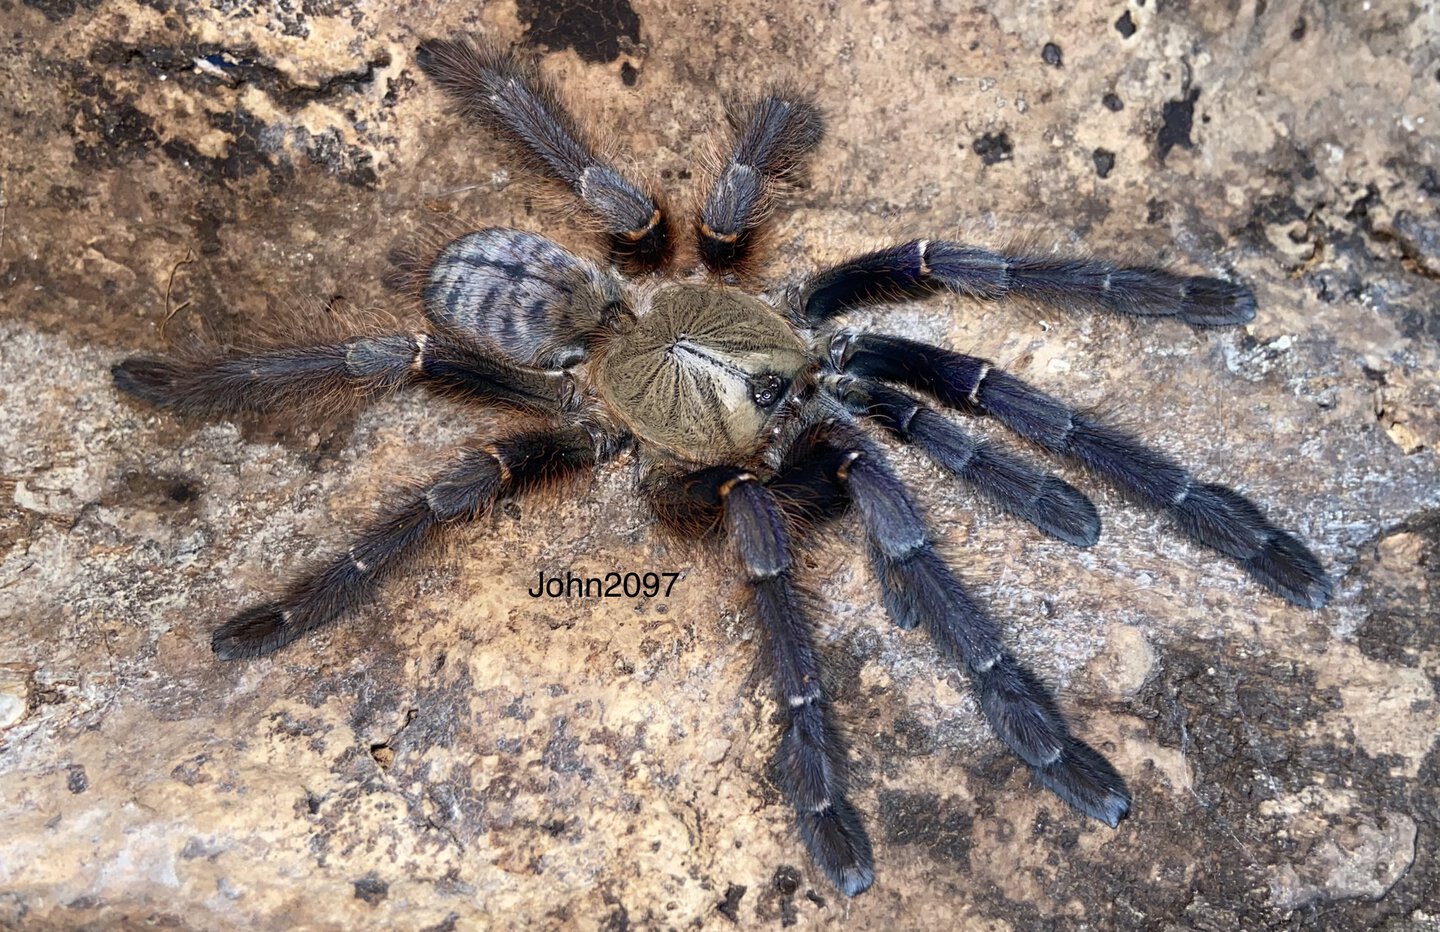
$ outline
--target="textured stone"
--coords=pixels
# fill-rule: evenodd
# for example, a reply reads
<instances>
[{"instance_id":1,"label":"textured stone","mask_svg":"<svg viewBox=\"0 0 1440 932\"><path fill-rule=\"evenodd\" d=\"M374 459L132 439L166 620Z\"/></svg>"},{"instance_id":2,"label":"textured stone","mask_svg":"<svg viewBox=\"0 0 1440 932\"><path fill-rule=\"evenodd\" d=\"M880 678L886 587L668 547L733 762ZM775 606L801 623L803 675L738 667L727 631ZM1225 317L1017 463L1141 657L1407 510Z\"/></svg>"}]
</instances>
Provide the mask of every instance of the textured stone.
<instances>
[{"instance_id":1,"label":"textured stone","mask_svg":"<svg viewBox=\"0 0 1440 932\"><path fill-rule=\"evenodd\" d=\"M1437 606L1440 289L1434 271L1440 97L1428 21L1412 4L1164 3L1115 4L702 4L100 3L2 2L0 134L0 702L0 924L32 928L667 928L788 923L876 928L1295 928L1320 915L1335 930L1432 922L1440 871ZM1068 811L989 736L964 678L940 665L924 638L887 622L849 524L804 556L879 863L875 889L845 903L808 861L767 769L777 730L753 621L729 555L656 537L622 463L570 497L502 506L354 619L256 663L218 664L207 643L215 623L342 541L396 477L428 474L447 448L495 428L497 417L405 395L332 418L189 422L117 398L107 368L124 355L269 330L335 331L379 308L406 317L380 285L388 249L477 223L539 229L580 250L588 241L450 116L413 63L418 40L464 29L533 45L586 120L622 144L677 202L693 194L725 99L787 73L814 87L830 121L810 182L777 213L772 293L821 263L905 236L947 236L1163 262L1249 281L1261 302L1253 325L1222 331L942 299L857 315L856 322L985 355L1079 406L1098 406L1213 480L1240 487L1313 545L1337 577L1337 598L1319 613L1292 608L1083 475L1058 471L1094 494L1106 527L1096 547L1080 552L1008 521L905 451L895 456L956 562L1003 618L1013 647L1061 692L1079 733L1114 759L1136 793L1133 815L1115 832ZM532 600L524 595L538 572L680 571L667 600Z\"/></svg>"},{"instance_id":2,"label":"textured stone","mask_svg":"<svg viewBox=\"0 0 1440 932\"><path fill-rule=\"evenodd\" d=\"M1272 903L1283 908L1305 907L1317 902L1358 897L1377 899L1387 892L1414 863L1417 832L1416 823L1406 815L1390 813L1378 825L1367 820L1344 826L1339 833L1328 833L1312 849L1308 860L1298 865L1283 864L1272 871Z\"/></svg>"}]
</instances>

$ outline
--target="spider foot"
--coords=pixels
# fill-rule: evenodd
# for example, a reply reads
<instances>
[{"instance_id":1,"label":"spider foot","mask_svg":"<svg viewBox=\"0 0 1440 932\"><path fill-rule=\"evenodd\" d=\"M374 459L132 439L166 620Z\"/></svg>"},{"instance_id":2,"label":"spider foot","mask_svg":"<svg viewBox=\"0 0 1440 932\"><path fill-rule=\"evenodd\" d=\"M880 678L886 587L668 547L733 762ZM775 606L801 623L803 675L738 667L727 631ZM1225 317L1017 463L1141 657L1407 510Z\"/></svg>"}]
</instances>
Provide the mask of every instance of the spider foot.
<instances>
[{"instance_id":1,"label":"spider foot","mask_svg":"<svg viewBox=\"0 0 1440 932\"><path fill-rule=\"evenodd\" d=\"M1273 531L1260 552L1241 563L1249 574L1272 592L1299 606L1318 610L1326 604L1333 593L1333 582L1324 571L1317 558L1297 539L1285 531Z\"/></svg>"},{"instance_id":2,"label":"spider foot","mask_svg":"<svg viewBox=\"0 0 1440 932\"><path fill-rule=\"evenodd\" d=\"M130 357L111 367L111 373L116 387L128 394L158 406L170 406L174 401L176 383L181 371L176 365L166 360L141 357Z\"/></svg>"},{"instance_id":3,"label":"spider foot","mask_svg":"<svg viewBox=\"0 0 1440 932\"><path fill-rule=\"evenodd\" d=\"M1012 751L1032 766L1040 782L1077 809L1114 827L1129 812L1130 796L1124 780L1104 757L1071 733L1050 692L1033 673L1008 652L1002 652L989 665L971 665L972 674L980 687L980 703L996 733Z\"/></svg>"},{"instance_id":4,"label":"spider foot","mask_svg":"<svg viewBox=\"0 0 1440 932\"><path fill-rule=\"evenodd\" d=\"M1034 768L1036 775L1042 784L1076 809L1115 828L1129 814L1131 797L1125 782L1109 761L1080 739L1071 736L1059 756L1050 764Z\"/></svg>"},{"instance_id":5,"label":"spider foot","mask_svg":"<svg viewBox=\"0 0 1440 932\"><path fill-rule=\"evenodd\" d=\"M1206 277L1192 277L1184 280L1184 296L1179 313L1182 320L1195 326L1208 327L1232 326L1246 323L1254 319L1256 312L1256 301L1253 293L1248 287L1221 279Z\"/></svg>"},{"instance_id":6,"label":"spider foot","mask_svg":"<svg viewBox=\"0 0 1440 932\"><path fill-rule=\"evenodd\" d=\"M231 660L252 658L266 654L295 639L300 632L292 631L279 604L271 602L255 606L233 617L215 630L212 636L212 649L220 660Z\"/></svg>"},{"instance_id":7,"label":"spider foot","mask_svg":"<svg viewBox=\"0 0 1440 932\"><path fill-rule=\"evenodd\" d=\"M1010 508L1012 513L1028 521L1047 534L1074 546L1089 547L1098 541L1101 525L1098 513L1093 503L1071 485L1053 476L1046 476L1034 497L1029 501L1020 502Z\"/></svg>"},{"instance_id":8,"label":"spider foot","mask_svg":"<svg viewBox=\"0 0 1440 932\"><path fill-rule=\"evenodd\" d=\"M1332 594L1333 584L1314 554L1294 536L1274 526L1254 503L1236 491L1220 485L1195 483L1187 489L1182 500L1171 506L1170 513L1177 526L1191 538L1237 559L1249 574L1269 590L1295 604L1314 609L1322 607Z\"/></svg>"},{"instance_id":9,"label":"spider foot","mask_svg":"<svg viewBox=\"0 0 1440 932\"><path fill-rule=\"evenodd\" d=\"M842 798L834 798L820 811L801 812L799 816L799 830L812 856L842 893L850 898L870 888L874 880L873 856L870 842L861 820L849 802Z\"/></svg>"}]
</instances>

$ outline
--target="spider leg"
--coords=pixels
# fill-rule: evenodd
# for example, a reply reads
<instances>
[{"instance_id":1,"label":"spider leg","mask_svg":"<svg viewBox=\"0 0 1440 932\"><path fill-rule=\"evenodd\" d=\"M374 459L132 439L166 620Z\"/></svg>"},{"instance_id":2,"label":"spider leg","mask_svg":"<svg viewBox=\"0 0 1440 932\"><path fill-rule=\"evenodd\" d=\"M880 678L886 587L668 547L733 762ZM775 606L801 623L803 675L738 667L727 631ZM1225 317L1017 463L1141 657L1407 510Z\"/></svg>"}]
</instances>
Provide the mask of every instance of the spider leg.
<instances>
[{"instance_id":1,"label":"spider leg","mask_svg":"<svg viewBox=\"0 0 1440 932\"><path fill-rule=\"evenodd\" d=\"M846 797L847 772L846 748L831 720L821 681L819 661L800 599L790 578L793 564L784 515L771 494L748 473L740 473L719 490L724 503L727 530L734 539L762 621L770 637L775 666L777 691L790 719L779 748L780 771L792 804L796 807L801 834L813 856L843 893L851 897L867 889L874 880L872 848L859 816Z\"/></svg>"},{"instance_id":2,"label":"spider leg","mask_svg":"<svg viewBox=\"0 0 1440 932\"><path fill-rule=\"evenodd\" d=\"M802 287L798 298L800 316L814 326L854 308L949 291L975 299L986 300L1021 297L1065 308L1092 307L1131 316L1175 316L1195 326L1226 326L1249 322L1255 315L1255 297L1247 286L1212 277L1180 276L1156 267L1125 267L1101 260L1064 259L1046 256L1007 255L948 241L916 240L854 258L813 275Z\"/></svg>"},{"instance_id":3,"label":"spider leg","mask_svg":"<svg viewBox=\"0 0 1440 932\"><path fill-rule=\"evenodd\" d=\"M800 833L813 857L844 895L855 896L869 888L874 879L873 854L862 820L847 797L847 749L832 721L821 678L820 664L802 600L792 581L793 562L785 514L771 492L752 474L735 467L714 467L686 474L661 470L648 474L644 488L653 504L658 496L667 504L661 515L675 515L683 499L691 499L691 514L720 515L744 568L759 619L768 636L779 703L789 720L777 751L777 770L787 796L796 809ZM677 530L691 525L683 520Z\"/></svg>"},{"instance_id":4,"label":"spider leg","mask_svg":"<svg viewBox=\"0 0 1440 932\"><path fill-rule=\"evenodd\" d=\"M737 473L734 466L720 466L691 470L673 462L650 467L641 481L640 492L664 528L681 539L699 539L719 529L724 521L724 508L718 489Z\"/></svg>"},{"instance_id":5,"label":"spider leg","mask_svg":"<svg viewBox=\"0 0 1440 932\"><path fill-rule=\"evenodd\" d=\"M598 460L595 440L584 426L516 433L478 448L465 451L451 468L426 485L401 492L353 540L347 549L295 579L277 599L249 608L222 624L213 634L212 647L221 660L243 659L267 654L367 603L383 580L435 540L447 526L484 516L500 495L523 493L570 479L594 468Z\"/></svg>"},{"instance_id":6,"label":"spider leg","mask_svg":"<svg viewBox=\"0 0 1440 932\"><path fill-rule=\"evenodd\" d=\"M133 356L111 367L116 387L142 400L189 415L209 414L226 415L249 411L272 411L330 407L351 399L372 397L403 385L411 378L411 368L417 349L413 335L397 333L353 339L329 344L275 348L242 355L208 354L171 358Z\"/></svg>"},{"instance_id":7,"label":"spider leg","mask_svg":"<svg viewBox=\"0 0 1440 932\"><path fill-rule=\"evenodd\" d=\"M1049 535L1082 548L1093 545L1098 539L1101 521L1092 502L1072 486L1057 477L1038 470L1020 458L992 444L974 439L944 416L908 394L875 382L843 375L834 380L832 389L852 413L871 417L895 436L920 448L934 462L1005 511L1032 524Z\"/></svg>"},{"instance_id":8,"label":"spider leg","mask_svg":"<svg viewBox=\"0 0 1440 932\"><path fill-rule=\"evenodd\" d=\"M1227 486L1197 482L1179 462L1124 432L1074 411L1066 405L985 360L899 337L841 332L831 344L831 362L839 372L899 383L925 392L946 405L971 414L990 415L1015 432L1048 451L1069 458L1110 481L1143 504L1167 514L1185 536L1235 559L1251 576L1274 593L1298 605L1311 608L1323 607L1332 593L1332 583L1317 558L1298 538L1272 524L1252 501Z\"/></svg>"},{"instance_id":9,"label":"spider leg","mask_svg":"<svg viewBox=\"0 0 1440 932\"><path fill-rule=\"evenodd\" d=\"M778 188L798 181L805 159L820 143L824 134L824 123L820 112L806 96L790 88L776 87L759 98L731 107L727 115L735 138L725 164L714 177L714 183L703 205L696 229L701 259L711 271L722 272L743 267L760 240Z\"/></svg>"},{"instance_id":10,"label":"spider leg","mask_svg":"<svg viewBox=\"0 0 1440 932\"><path fill-rule=\"evenodd\" d=\"M964 587L936 551L929 530L899 478L892 471L878 448L855 427L830 420L811 426L796 442L799 457L821 463L847 487L867 534L870 554L888 614L900 628L911 629L923 625L941 651L966 669L978 691L980 704L994 732L1014 753L1032 767L1039 781L1075 808L1114 827L1130 810L1130 795L1123 779L1105 758L1071 732L1051 693L1002 643L998 625Z\"/></svg>"},{"instance_id":11,"label":"spider leg","mask_svg":"<svg viewBox=\"0 0 1440 932\"><path fill-rule=\"evenodd\" d=\"M672 248L668 218L654 197L596 154L550 82L541 76L533 61L486 43L478 45L463 40L429 40L421 44L416 55L420 67L454 101L460 113L509 143L532 171L566 186L606 234L613 259L644 270L664 265Z\"/></svg>"},{"instance_id":12,"label":"spider leg","mask_svg":"<svg viewBox=\"0 0 1440 932\"><path fill-rule=\"evenodd\" d=\"M411 364L411 380L437 395L535 413L556 415L575 401L573 381L568 373L514 365L485 348L477 346L465 335L446 329L438 328L429 334L416 334L417 349Z\"/></svg>"},{"instance_id":13,"label":"spider leg","mask_svg":"<svg viewBox=\"0 0 1440 932\"><path fill-rule=\"evenodd\" d=\"M396 333L354 338L337 343L277 348L241 355L211 354L177 358L131 357L111 367L116 387L140 399L184 414L227 416L240 413L330 409L354 400L366 400L408 384L421 384L440 394L532 411L558 413L570 394L569 378L562 373L520 368L493 357L454 333L439 331L429 334Z\"/></svg>"}]
</instances>

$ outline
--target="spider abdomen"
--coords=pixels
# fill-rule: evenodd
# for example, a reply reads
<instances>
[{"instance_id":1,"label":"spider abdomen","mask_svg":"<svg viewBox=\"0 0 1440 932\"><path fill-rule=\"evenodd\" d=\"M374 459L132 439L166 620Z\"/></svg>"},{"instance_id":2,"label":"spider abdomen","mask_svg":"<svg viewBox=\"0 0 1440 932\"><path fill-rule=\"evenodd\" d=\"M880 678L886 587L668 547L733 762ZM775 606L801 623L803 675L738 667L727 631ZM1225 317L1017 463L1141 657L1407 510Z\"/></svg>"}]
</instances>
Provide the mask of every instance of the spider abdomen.
<instances>
[{"instance_id":1,"label":"spider abdomen","mask_svg":"<svg viewBox=\"0 0 1440 932\"><path fill-rule=\"evenodd\" d=\"M610 341L594 372L598 390L636 436L694 462L715 463L743 456L758 446L766 424L812 363L804 343L787 322L764 302L737 289L701 284L668 285L652 293L641 309L635 326Z\"/></svg>"},{"instance_id":2,"label":"spider abdomen","mask_svg":"<svg viewBox=\"0 0 1440 932\"><path fill-rule=\"evenodd\" d=\"M426 314L439 326L458 329L522 365L559 369L582 359L595 332L622 304L621 284L611 273L538 235L512 229L494 228L470 233L447 244L436 257L425 277L422 293Z\"/></svg>"}]
</instances>

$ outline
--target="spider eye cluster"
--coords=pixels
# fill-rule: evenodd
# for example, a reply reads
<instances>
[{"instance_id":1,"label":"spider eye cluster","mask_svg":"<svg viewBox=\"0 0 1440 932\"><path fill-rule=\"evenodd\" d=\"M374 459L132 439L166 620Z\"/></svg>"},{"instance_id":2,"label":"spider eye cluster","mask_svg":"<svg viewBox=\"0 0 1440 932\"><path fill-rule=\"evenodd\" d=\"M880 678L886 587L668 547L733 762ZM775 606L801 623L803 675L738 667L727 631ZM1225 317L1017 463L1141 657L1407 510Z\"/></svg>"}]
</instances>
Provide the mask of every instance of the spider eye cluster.
<instances>
[{"instance_id":1,"label":"spider eye cluster","mask_svg":"<svg viewBox=\"0 0 1440 932\"><path fill-rule=\"evenodd\" d=\"M788 380L774 373L766 373L751 379L751 392L754 403L759 407L767 409L771 408L783 398L790 383Z\"/></svg>"}]
</instances>

